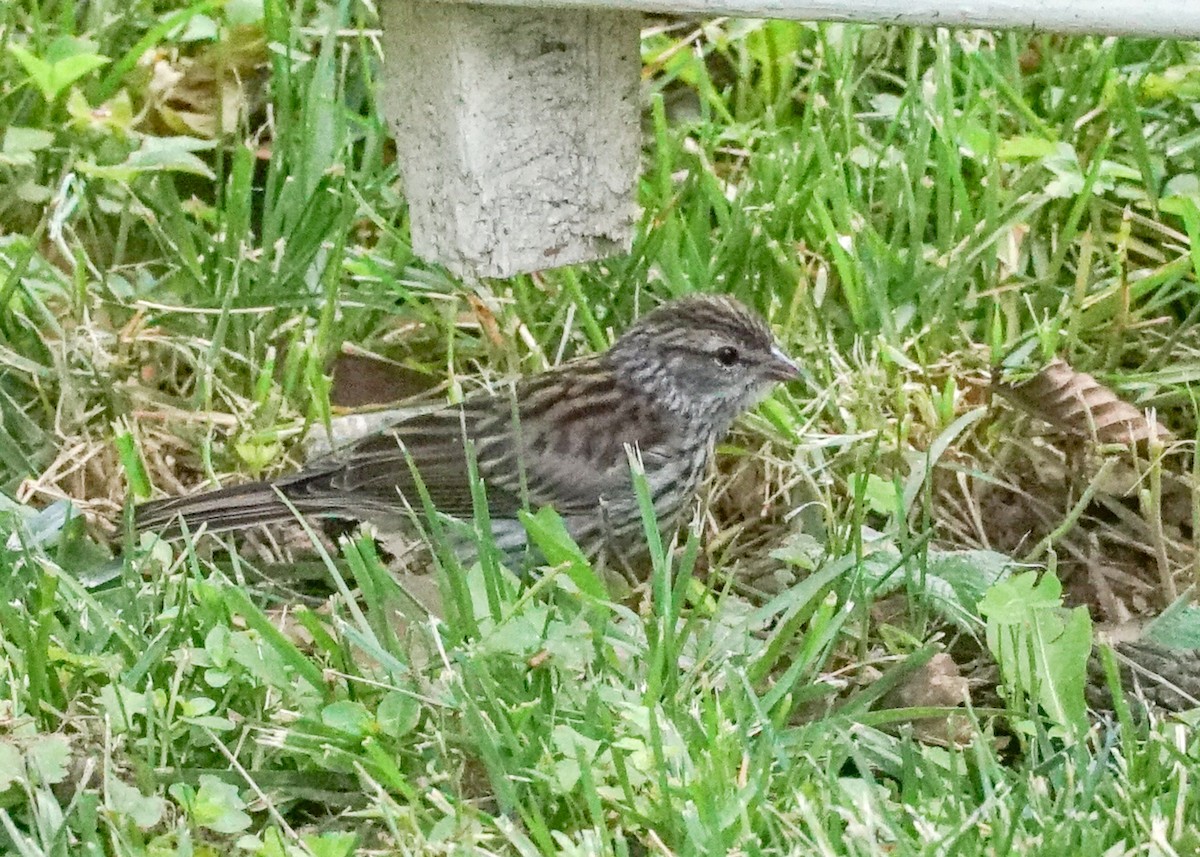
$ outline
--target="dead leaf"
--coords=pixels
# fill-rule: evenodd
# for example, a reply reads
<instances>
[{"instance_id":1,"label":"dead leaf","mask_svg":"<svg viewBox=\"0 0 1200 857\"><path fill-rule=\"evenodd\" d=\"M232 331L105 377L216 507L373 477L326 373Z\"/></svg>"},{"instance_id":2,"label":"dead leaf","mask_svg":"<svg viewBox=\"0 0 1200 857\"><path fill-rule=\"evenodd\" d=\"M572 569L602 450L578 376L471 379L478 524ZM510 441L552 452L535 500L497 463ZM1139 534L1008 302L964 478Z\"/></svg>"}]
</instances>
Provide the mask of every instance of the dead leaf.
<instances>
[{"instance_id":1,"label":"dead leaf","mask_svg":"<svg viewBox=\"0 0 1200 857\"><path fill-rule=\"evenodd\" d=\"M1061 359L1056 358L1032 378L1016 384L998 382L996 390L1026 411L1066 433L1091 439L1100 443L1132 444L1155 437L1161 440L1171 440L1172 434L1157 421L1150 420L1145 412L1123 400L1089 374L1077 371Z\"/></svg>"},{"instance_id":2,"label":"dead leaf","mask_svg":"<svg viewBox=\"0 0 1200 857\"><path fill-rule=\"evenodd\" d=\"M209 45L192 57L169 56L159 52L149 53L141 62L151 70L145 89L148 111L159 128L170 133L209 139L238 130L241 120L258 111L266 99L267 59L266 41L259 27L246 26L232 29L226 40Z\"/></svg>"},{"instance_id":3,"label":"dead leaf","mask_svg":"<svg viewBox=\"0 0 1200 857\"><path fill-rule=\"evenodd\" d=\"M435 380L428 375L409 368L397 362L385 359L371 353L344 347L334 360L332 389L330 395L331 404L339 408L360 408L397 402L430 390L435 384Z\"/></svg>"},{"instance_id":4,"label":"dead leaf","mask_svg":"<svg viewBox=\"0 0 1200 857\"><path fill-rule=\"evenodd\" d=\"M941 707L951 708L963 705L970 698L969 681L961 673L957 664L949 654L943 652L936 654L923 666L887 695L884 701L885 707L906 708ZM969 742L972 731L970 720L964 715L950 715L936 718L919 718L912 721L913 734L918 740L928 743L957 745Z\"/></svg>"},{"instance_id":5,"label":"dead leaf","mask_svg":"<svg viewBox=\"0 0 1200 857\"><path fill-rule=\"evenodd\" d=\"M955 707L963 704L969 697L969 681L960 674L958 666L949 654L943 652L936 654L919 670L913 674L895 690L896 699L902 707Z\"/></svg>"},{"instance_id":6,"label":"dead leaf","mask_svg":"<svg viewBox=\"0 0 1200 857\"><path fill-rule=\"evenodd\" d=\"M493 346L500 348L505 346L506 342L495 314L481 299L470 293L467 298L473 314L487 338Z\"/></svg>"},{"instance_id":7,"label":"dead leaf","mask_svg":"<svg viewBox=\"0 0 1200 857\"><path fill-rule=\"evenodd\" d=\"M1030 226L1025 223L1017 223L1007 230L1002 236L998 244L999 282L1005 283L1020 270L1023 243L1030 231Z\"/></svg>"}]
</instances>

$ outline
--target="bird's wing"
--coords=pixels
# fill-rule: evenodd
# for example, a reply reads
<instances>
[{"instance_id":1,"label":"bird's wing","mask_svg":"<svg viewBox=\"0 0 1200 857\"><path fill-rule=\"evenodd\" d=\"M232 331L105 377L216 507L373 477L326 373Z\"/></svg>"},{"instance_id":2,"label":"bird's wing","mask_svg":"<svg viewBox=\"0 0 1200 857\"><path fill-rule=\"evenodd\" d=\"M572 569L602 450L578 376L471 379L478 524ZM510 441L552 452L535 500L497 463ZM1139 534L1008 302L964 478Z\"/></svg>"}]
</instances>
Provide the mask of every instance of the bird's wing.
<instances>
[{"instance_id":1,"label":"bird's wing","mask_svg":"<svg viewBox=\"0 0 1200 857\"><path fill-rule=\"evenodd\" d=\"M399 495L420 506L409 457L436 508L450 515L469 516L473 508L464 439L469 438L474 448L478 472L486 485L489 512L494 516L512 516L524 506L552 505L563 515L596 513L598 502L615 492L632 490L624 445L638 446L645 454L660 454L668 427L658 408L620 385L599 365L573 364L568 372L565 368L525 379L509 394L471 396L460 405L411 417L320 462L280 484L285 493L312 495L332 494L364 507L396 507Z\"/></svg>"},{"instance_id":2,"label":"bird's wing","mask_svg":"<svg viewBox=\"0 0 1200 857\"><path fill-rule=\"evenodd\" d=\"M399 507L402 496L417 509L421 506L414 469L428 492L434 506L447 514L468 517L473 509L464 437L474 438L485 428L480 425L482 413L477 407L453 406L412 417L315 461L294 477L280 481L280 486L287 494L326 495L339 497L352 507L385 510ZM502 515L508 508L520 508L517 500L498 489L488 494L489 506Z\"/></svg>"}]
</instances>

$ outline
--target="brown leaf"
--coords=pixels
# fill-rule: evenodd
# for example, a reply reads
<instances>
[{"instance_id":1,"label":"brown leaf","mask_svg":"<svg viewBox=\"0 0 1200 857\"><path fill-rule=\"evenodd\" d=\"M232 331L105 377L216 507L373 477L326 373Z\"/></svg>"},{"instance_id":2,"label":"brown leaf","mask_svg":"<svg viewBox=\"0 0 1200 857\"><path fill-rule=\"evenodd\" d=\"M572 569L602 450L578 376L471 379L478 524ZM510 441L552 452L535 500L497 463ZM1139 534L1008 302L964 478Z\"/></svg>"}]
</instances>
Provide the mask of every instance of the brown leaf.
<instances>
[{"instance_id":1,"label":"brown leaf","mask_svg":"<svg viewBox=\"0 0 1200 857\"><path fill-rule=\"evenodd\" d=\"M266 98L268 59L266 40L258 27L236 27L224 41L208 45L194 56L174 56L158 52L147 53L141 63L151 71L144 92L150 117L159 129L167 132L210 139L237 131L241 120L250 116L260 109Z\"/></svg>"},{"instance_id":2,"label":"brown leaf","mask_svg":"<svg viewBox=\"0 0 1200 857\"><path fill-rule=\"evenodd\" d=\"M341 408L359 408L392 403L417 395L433 387L436 379L392 361L384 359L369 353L344 348L335 358L332 369L333 379L330 397L332 405Z\"/></svg>"},{"instance_id":3,"label":"brown leaf","mask_svg":"<svg viewBox=\"0 0 1200 857\"><path fill-rule=\"evenodd\" d=\"M895 701L901 707L955 707L963 704L969 697L969 682L961 674L958 666L950 655L944 652L935 654L923 667L910 676L894 691Z\"/></svg>"},{"instance_id":4,"label":"brown leaf","mask_svg":"<svg viewBox=\"0 0 1200 857\"><path fill-rule=\"evenodd\" d=\"M903 708L938 707L954 708L962 705L970 699L969 681L961 674L958 666L949 654L943 652L936 654L923 666L887 695L883 706ZM919 718L911 721L914 737L925 743L959 745L970 741L970 722L965 716L951 715L934 718Z\"/></svg>"},{"instance_id":5,"label":"brown leaf","mask_svg":"<svg viewBox=\"0 0 1200 857\"><path fill-rule=\"evenodd\" d=\"M1063 432L1092 439L1096 442L1130 444L1156 437L1162 440L1171 440L1172 434L1157 421L1151 421L1143 411L1119 398L1113 391L1099 383L1093 376L1074 369L1061 359L1056 358L1032 378L1017 384L1001 383L996 385L997 391L1031 414L1051 424Z\"/></svg>"},{"instance_id":6,"label":"brown leaf","mask_svg":"<svg viewBox=\"0 0 1200 857\"><path fill-rule=\"evenodd\" d=\"M467 298L472 311L482 330L492 345L496 347L504 347L506 341L501 331L499 323L494 313L481 299L472 294L468 294Z\"/></svg>"}]
</instances>

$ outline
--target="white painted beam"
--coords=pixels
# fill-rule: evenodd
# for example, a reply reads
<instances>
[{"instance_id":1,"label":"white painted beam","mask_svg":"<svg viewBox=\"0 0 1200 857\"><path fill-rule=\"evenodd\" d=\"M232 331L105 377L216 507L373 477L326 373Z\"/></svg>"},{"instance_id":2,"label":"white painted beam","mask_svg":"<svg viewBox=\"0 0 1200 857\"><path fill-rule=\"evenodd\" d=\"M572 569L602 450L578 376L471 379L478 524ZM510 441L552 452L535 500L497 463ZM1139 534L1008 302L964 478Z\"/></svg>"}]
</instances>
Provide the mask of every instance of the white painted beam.
<instances>
[{"instance_id":1,"label":"white painted beam","mask_svg":"<svg viewBox=\"0 0 1200 857\"><path fill-rule=\"evenodd\" d=\"M431 3L420 0L380 0L386 70L379 98L395 133L415 252L462 275L501 277L605 257L628 250L636 211L635 189L640 160L640 14L620 11L540 10Z\"/></svg>"},{"instance_id":2,"label":"white painted beam","mask_svg":"<svg viewBox=\"0 0 1200 857\"><path fill-rule=\"evenodd\" d=\"M1001 29L1016 28L1070 34L1120 35L1165 38L1200 39L1200 0L468 0L478 4L545 8L580 9L601 8L704 17L722 16L960 28ZM462 0L437 0L454 5Z\"/></svg>"}]
</instances>

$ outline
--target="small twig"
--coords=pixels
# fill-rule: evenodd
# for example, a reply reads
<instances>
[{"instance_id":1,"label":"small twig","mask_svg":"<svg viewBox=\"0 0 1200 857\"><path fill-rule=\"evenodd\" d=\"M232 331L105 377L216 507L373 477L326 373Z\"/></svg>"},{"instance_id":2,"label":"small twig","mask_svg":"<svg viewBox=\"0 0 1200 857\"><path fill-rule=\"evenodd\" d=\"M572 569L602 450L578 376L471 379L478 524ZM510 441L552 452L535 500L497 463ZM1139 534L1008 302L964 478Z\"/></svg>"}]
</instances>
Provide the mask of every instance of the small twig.
<instances>
[{"instance_id":1,"label":"small twig","mask_svg":"<svg viewBox=\"0 0 1200 857\"><path fill-rule=\"evenodd\" d=\"M136 410L132 412L132 416L139 421L148 421L167 422L171 421L196 422L229 428L235 428L241 423L235 415L209 411L201 411L197 412L164 406L156 410Z\"/></svg>"},{"instance_id":2,"label":"small twig","mask_svg":"<svg viewBox=\"0 0 1200 857\"><path fill-rule=\"evenodd\" d=\"M1149 441L1148 447L1150 458L1149 485L1146 510L1159 577L1163 592L1164 607L1169 606L1178 598L1178 592L1168 558L1162 513L1162 462L1164 446L1153 431L1155 423L1151 422L1152 435Z\"/></svg>"}]
</instances>

